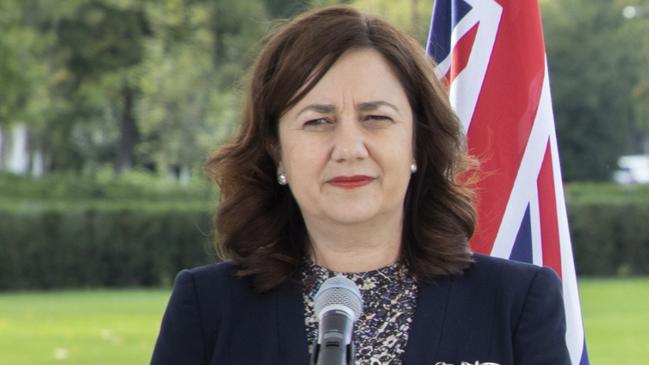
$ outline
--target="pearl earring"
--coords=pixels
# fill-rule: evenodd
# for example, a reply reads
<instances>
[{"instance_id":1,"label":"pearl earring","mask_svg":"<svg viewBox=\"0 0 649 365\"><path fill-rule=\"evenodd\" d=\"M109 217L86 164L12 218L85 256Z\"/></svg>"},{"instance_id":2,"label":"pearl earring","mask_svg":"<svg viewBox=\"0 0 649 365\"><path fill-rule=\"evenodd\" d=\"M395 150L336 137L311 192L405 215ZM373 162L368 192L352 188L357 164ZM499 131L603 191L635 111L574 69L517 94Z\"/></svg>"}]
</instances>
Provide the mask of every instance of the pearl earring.
<instances>
[{"instance_id":1,"label":"pearl earring","mask_svg":"<svg viewBox=\"0 0 649 365\"><path fill-rule=\"evenodd\" d=\"M410 170L413 174L417 172L417 166L416 162L413 162L410 166Z\"/></svg>"},{"instance_id":2,"label":"pearl earring","mask_svg":"<svg viewBox=\"0 0 649 365\"><path fill-rule=\"evenodd\" d=\"M279 184L280 185L287 185L287 179L285 174L283 173L279 173L277 176L277 181Z\"/></svg>"}]
</instances>

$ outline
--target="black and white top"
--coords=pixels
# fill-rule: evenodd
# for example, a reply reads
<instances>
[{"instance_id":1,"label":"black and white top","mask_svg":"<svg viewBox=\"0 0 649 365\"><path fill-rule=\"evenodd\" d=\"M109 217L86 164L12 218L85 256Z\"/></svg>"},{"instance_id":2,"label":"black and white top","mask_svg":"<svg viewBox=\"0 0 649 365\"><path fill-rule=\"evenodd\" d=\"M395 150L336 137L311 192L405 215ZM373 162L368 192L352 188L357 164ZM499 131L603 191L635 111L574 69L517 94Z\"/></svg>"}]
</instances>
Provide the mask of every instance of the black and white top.
<instances>
[{"instance_id":1,"label":"black and white top","mask_svg":"<svg viewBox=\"0 0 649 365\"><path fill-rule=\"evenodd\" d=\"M358 273L342 273L359 287L364 303L363 313L354 326L353 340L356 351L356 363L360 365L397 365L402 363L402 357L406 347L409 332L415 312L417 293L417 282L404 264L396 263L373 271ZM305 306L305 318L308 342L311 346L317 339L318 325L316 315L314 311L314 297L322 283L327 279L338 274L323 267L314 264L311 260L305 259L301 270L303 285L303 294Z\"/></svg>"}]
</instances>

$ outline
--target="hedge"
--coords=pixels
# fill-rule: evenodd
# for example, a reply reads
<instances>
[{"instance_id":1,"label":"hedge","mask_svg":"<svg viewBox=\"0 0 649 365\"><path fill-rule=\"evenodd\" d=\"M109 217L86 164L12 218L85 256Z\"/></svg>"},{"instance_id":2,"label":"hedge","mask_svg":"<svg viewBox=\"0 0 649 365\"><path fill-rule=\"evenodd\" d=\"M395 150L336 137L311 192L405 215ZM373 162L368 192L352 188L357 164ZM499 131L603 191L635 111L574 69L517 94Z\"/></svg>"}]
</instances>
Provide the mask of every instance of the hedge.
<instances>
[{"instance_id":1,"label":"hedge","mask_svg":"<svg viewBox=\"0 0 649 365\"><path fill-rule=\"evenodd\" d=\"M180 269L215 261L211 241L211 221L213 206L212 198L199 201L150 201L124 200L72 202L55 201L39 202L12 199L0 196L0 290L114 286L169 286ZM581 275L649 275L649 189L643 187L624 190L618 187L599 188L590 186L569 186L566 190L568 201L568 213L577 271Z\"/></svg>"},{"instance_id":2,"label":"hedge","mask_svg":"<svg viewBox=\"0 0 649 365\"><path fill-rule=\"evenodd\" d=\"M214 261L210 235L211 217L210 210L203 204L155 204L138 202L127 204L38 204L15 206L0 205L0 290L15 289L42 289L68 287L169 286L179 269L190 267Z\"/></svg>"},{"instance_id":3,"label":"hedge","mask_svg":"<svg viewBox=\"0 0 649 365\"><path fill-rule=\"evenodd\" d=\"M649 275L649 185L620 185L609 183L582 183L566 185L567 209L577 273L581 275L605 276L616 275Z\"/></svg>"},{"instance_id":4,"label":"hedge","mask_svg":"<svg viewBox=\"0 0 649 365\"><path fill-rule=\"evenodd\" d=\"M4 200L35 201L43 202L56 201L75 202L100 201L129 201L133 200L151 202L176 202L214 200L217 195L216 185L212 183L204 176L197 176L185 184L181 184L177 181L163 178L149 173L133 170L117 176L110 171L101 170L97 175L79 175L70 173L52 174L36 179L4 173L0 173L0 199Z\"/></svg>"},{"instance_id":5,"label":"hedge","mask_svg":"<svg viewBox=\"0 0 649 365\"><path fill-rule=\"evenodd\" d=\"M612 203L576 203L568 206L570 228L577 273L581 275L595 275L599 276L622 275L649 275L649 204L628 203L624 204Z\"/></svg>"}]
</instances>

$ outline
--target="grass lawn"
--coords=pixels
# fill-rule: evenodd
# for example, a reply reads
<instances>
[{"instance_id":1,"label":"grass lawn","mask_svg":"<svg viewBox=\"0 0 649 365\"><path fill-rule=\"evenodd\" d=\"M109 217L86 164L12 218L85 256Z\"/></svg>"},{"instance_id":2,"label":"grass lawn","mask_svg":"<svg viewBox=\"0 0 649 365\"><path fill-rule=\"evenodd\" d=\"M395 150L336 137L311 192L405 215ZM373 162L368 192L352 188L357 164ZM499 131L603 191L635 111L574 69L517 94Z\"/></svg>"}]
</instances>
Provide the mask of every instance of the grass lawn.
<instances>
[{"instance_id":1,"label":"grass lawn","mask_svg":"<svg viewBox=\"0 0 649 365\"><path fill-rule=\"evenodd\" d=\"M148 364L159 326L160 320L169 296L169 290L91 290L89 291L64 291L29 293L0 294L0 363L16 365L73 364L113 365Z\"/></svg>"},{"instance_id":2,"label":"grass lawn","mask_svg":"<svg viewBox=\"0 0 649 365\"><path fill-rule=\"evenodd\" d=\"M649 278L637 278L635 279L580 279L579 284L582 309L586 338L591 364L646 364L649 358Z\"/></svg>"},{"instance_id":3,"label":"grass lawn","mask_svg":"<svg viewBox=\"0 0 649 365\"><path fill-rule=\"evenodd\" d=\"M26 293L0 293L0 359L2 364L23 365L60 364L127 365L148 363L163 311L169 294L169 290L91 290ZM580 293L591 364L645 363L649 356L649 278L636 279L580 279Z\"/></svg>"}]
</instances>

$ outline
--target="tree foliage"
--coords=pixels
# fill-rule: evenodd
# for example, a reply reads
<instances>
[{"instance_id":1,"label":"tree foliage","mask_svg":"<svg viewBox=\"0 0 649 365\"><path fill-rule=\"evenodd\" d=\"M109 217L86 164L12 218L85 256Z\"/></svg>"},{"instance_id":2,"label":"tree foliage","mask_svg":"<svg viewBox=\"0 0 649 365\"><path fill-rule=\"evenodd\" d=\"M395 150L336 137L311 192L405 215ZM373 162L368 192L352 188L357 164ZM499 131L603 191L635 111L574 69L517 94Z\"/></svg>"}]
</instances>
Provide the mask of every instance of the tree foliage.
<instances>
[{"instance_id":1,"label":"tree foliage","mask_svg":"<svg viewBox=\"0 0 649 365\"><path fill-rule=\"evenodd\" d=\"M31 122L32 125L40 124L42 120L41 114L47 109L48 95L47 87L50 81L48 75L50 65L43 61L52 42L52 37L42 37L38 22L26 11L27 4L14 1L5 1L0 3L0 55L0 126L7 125L16 121Z\"/></svg>"},{"instance_id":2,"label":"tree foliage","mask_svg":"<svg viewBox=\"0 0 649 365\"><path fill-rule=\"evenodd\" d=\"M347 3L386 18L424 43L427 34L433 2L422 0L394 1L386 0L67 0L5 0L0 3L0 125L3 131L20 122L28 127L30 150L44 153L47 170L68 170L91 173L112 164L116 169L143 168L163 174L187 172L201 167L208 152L236 129L241 80L269 30L284 19L311 7ZM548 55L558 133L565 178L571 180L608 179L618 155L649 149L649 39L649 18L626 19L620 15L627 1L587 0L543 0L542 4ZM649 0L634 4L649 6Z\"/></svg>"},{"instance_id":3,"label":"tree foliage","mask_svg":"<svg viewBox=\"0 0 649 365\"><path fill-rule=\"evenodd\" d=\"M638 152L629 141L648 136L649 129L638 129L636 106L632 91L638 87L649 55L648 49L640 40L647 39L622 16L622 6L606 0L543 1L543 14L546 43L558 138L565 180L608 180L615 169L617 157L630 152Z\"/></svg>"}]
</instances>

